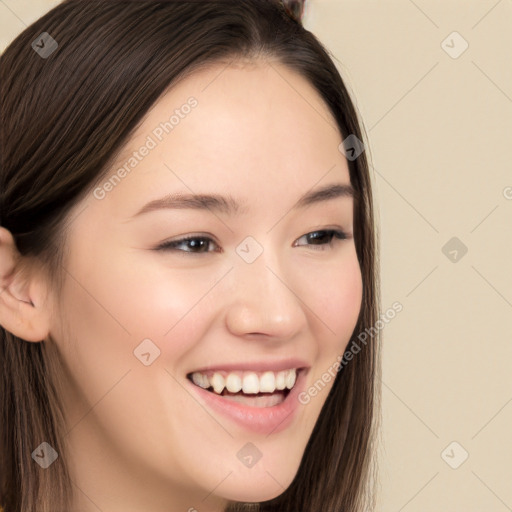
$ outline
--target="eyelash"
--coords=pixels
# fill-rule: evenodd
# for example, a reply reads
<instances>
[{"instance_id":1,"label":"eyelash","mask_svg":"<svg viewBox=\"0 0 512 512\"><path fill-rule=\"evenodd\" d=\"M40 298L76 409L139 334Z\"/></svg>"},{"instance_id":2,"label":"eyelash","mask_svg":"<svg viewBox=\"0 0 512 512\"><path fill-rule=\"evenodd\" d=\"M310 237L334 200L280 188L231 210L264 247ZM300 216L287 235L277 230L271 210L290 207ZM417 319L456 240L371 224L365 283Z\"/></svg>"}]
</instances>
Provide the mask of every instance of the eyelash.
<instances>
[{"instance_id":1,"label":"eyelash","mask_svg":"<svg viewBox=\"0 0 512 512\"><path fill-rule=\"evenodd\" d=\"M312 235L319 234L327 234L330 238L328 243L318 244L310 244L312 243L305 244L314 250L326 250L322 247L329 246L327 247L332 248L335 242L339 242L350 238L348 234L341 230L328 229L324 230L319 230L313 231L304 235L298 239ZM182 251L176 248L181 244L192 241L202 240L215 243L216 242L209 237L203 236L196 236L192 235L180 239L162 243L155 249L162 251L179 251L194 254L203 254L213 251L189 251L191 250Z\"/></svg>"}]
</instances>

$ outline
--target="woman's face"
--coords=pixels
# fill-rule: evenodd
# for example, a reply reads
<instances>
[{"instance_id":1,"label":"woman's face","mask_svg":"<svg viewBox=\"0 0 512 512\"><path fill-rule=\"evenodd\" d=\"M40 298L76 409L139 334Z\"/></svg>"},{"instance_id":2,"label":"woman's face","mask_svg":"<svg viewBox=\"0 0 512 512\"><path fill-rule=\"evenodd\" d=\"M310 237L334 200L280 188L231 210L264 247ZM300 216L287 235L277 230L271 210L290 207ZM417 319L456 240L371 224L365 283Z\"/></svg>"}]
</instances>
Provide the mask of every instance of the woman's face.
<instances>
[{"instance_id":1,"label":"woman's face","mask_svg":"<svg viewBox=\"0 0 512 512\"><path fill-rule=\"evenodd\" d=\"M264 501L280 495L291 483L334 379L321 379L344 351L354 329L361 306L362 281L353 238L353 198L344 193L323 194L308 202L298 200L326 186L339 185L342 192L350 183L347 161L338 148L342 140L329 110L309 83L281 64L260 62L242 65L219 64L185 78L157 102L132 137L108 175L71 213L65 284L50 334L60 349L69 374L65 397L72 476L83 510L128 511L220 511L225 501ZM224 199L183 200L173 206L170 199L198 194L220 196ZM227 381L231 389L245 386L235 397L216 394ZM269 390L293 384L294 370L301 368L291 392ZM197 386L188 376L201 370ZM167 196L170 201L146 206ZM316 384L316 396L307 390ZM266 394L253 398L259 388ZM177 241L193 235L192 241Z\"/></svg>"}]
</instances>

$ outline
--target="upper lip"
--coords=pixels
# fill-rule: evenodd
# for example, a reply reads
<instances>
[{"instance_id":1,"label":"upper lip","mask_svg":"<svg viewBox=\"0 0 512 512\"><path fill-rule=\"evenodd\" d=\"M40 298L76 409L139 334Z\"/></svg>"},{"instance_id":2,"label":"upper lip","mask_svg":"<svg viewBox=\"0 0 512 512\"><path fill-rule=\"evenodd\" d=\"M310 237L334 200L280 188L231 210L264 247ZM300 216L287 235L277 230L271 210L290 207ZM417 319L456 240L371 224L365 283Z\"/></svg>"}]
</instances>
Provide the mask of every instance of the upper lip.
<instances>
[{"instance_id":1,"label":"upper lip","mask_svg":"<svg viewBox=\"0 0 512 512\"><path fill-rule=\"evenodd\" d=\"M272 371L276 372L296 368L308 368L310 365L303 360L295 358L288 358L288 359L265 361L257 361L249 362L247 361L235 363L225 363L213 364L199 368L189 373L215 371L248 371L252 370L257 372Z\"/></svg>"}]
</instances>

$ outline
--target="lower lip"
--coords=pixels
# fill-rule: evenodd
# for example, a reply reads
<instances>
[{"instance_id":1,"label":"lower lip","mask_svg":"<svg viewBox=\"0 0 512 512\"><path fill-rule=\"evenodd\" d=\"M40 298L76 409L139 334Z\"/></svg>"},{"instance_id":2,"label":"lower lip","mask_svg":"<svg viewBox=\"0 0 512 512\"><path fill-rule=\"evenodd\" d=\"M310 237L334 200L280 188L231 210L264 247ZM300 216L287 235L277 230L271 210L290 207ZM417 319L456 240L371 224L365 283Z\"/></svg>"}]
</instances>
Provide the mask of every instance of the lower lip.
<instances>
[{"instance_id":1,"label":"lower lip","mask_svg":"<svg viewBox=\"0 0 512 512\"><path fill-rule=\"evenodd\" d=\"M246 429L257 433L269 435L278 433L289 427L295 416L300 403L298 397L303 390L307 369L303 369L298 372L296 383L283 402L277 405L270 407L254 407L224 399L222 396L206 390L196 385L189 381L194 390L206 404L209 408L230 419L234 422Z\"/></svg>"}]
</instances>

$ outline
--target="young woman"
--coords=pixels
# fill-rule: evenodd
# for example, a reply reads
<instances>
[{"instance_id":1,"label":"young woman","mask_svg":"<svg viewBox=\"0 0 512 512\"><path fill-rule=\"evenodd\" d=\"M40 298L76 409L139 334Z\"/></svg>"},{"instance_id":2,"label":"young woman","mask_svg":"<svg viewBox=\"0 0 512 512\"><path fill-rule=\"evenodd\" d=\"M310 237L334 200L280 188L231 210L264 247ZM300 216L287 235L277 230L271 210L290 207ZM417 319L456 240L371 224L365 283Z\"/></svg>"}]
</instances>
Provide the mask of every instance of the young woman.
<instances>
[{"instance_id":1,"label":"young woman","mask_svg":"<svg viewBox=\"0 0 512 512\"><path fill-rule=\"evenodd\" d=\"M372 509L373 442L377 420L379 353L377 337L365 335L378 319L378 284L371 186L361 128L353 105L335 65L319 41L301 25L301 8L270 0L211 0L206 2L66 0L25 30L1 55L0 290L0 503L6 512L212 512L249 510L263 512L356 512Z\"/></svg>"}]
</instances>

